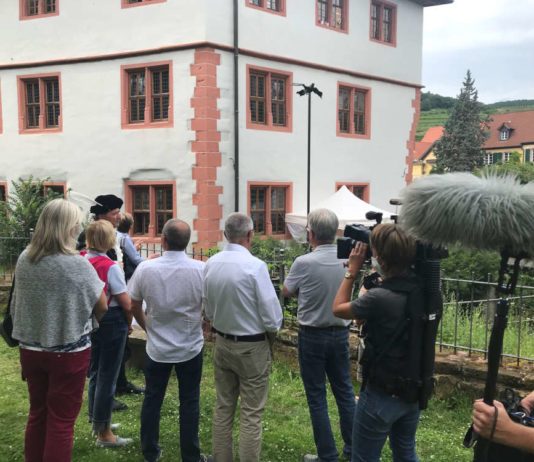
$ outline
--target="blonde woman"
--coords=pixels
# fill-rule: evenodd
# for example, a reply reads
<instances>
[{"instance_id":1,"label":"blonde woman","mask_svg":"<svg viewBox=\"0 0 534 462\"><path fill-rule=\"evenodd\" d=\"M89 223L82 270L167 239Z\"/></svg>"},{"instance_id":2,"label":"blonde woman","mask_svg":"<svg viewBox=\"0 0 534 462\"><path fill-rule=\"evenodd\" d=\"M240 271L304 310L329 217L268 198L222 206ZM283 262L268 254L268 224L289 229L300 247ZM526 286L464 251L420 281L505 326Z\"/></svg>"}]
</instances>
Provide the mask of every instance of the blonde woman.
<instances>
[{"instance_id":1,"label":"blonde woman","mask_svg":"<svg viewBox=\"0 0 534 462\"><path fill-rule=\"evenodd\" d=\"M20 359L23 375L27 382L30 401L30 407L25 436L25 462L67 462L71 460L74 424L80 410L84 386L91 353L90 333L92 329L92 316L100 318L108 311L102 283L89 263L75 251L75 240L80 230L82 215L77 207L63 199L55 199L45 206L40 216L31 242L19 257L16 267L14 297L12 308L14 320L13 336L20 341Z\"/></svg>"},{"instance_id":2,"label":"blonde woman","mask_svg":"<svg viewBox=\"0 0 534 462\"><path fill-rule=\"evenodd\" d=\"M119 265L105 254L108 250L114 248L116 239L116 233L112 224L105 220L97 220L86 227L86 236L88 251L85 256L95 269L99 277L105 284L105 290L108 302L108 311L100 322L99 329L92 334L92 350L89 377L89 417L93 425L93 431L97 435L96 446L105 448L125 446L133 441L129 438L122 438L114 434L111 422L113 399L126 341L132 318L130 304L130 297L127 291L124 273Z\"/></svg>"}]
</instances>

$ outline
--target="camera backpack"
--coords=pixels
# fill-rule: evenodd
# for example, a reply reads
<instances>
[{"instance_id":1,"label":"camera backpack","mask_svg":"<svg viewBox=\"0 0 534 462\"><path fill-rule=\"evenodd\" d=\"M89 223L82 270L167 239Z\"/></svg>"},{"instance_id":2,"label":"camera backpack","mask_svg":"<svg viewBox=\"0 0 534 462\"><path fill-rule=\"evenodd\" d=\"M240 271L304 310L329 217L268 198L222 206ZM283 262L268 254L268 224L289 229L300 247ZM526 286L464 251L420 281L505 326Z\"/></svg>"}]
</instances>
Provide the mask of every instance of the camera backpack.
<instances>
[{"instance_id":1,"label":"camera backpack","mask_svg":"<svg viewBox=\"0 0 534 462\"><path fill-rule=\"evenodd\" d=\"M379 287L406 294L405 315L387 344L377 351L370 350L365 352L362 361L362 366L367 369L367 375L371 382L378 384L387 392L395 395L407 402L418 402L420 409L426 409L429 400L434 388L434 375L435 343L439 321L441 317L441 303L429 303L424 283L417 277L402 278L396 277L384 281ZM384 360L387 354L398 342L403 342L406 346L407 353L402 359L403 365L401 374L393 375L388 373L384 368L378 367Z\"/></svg>"}]
</instances>

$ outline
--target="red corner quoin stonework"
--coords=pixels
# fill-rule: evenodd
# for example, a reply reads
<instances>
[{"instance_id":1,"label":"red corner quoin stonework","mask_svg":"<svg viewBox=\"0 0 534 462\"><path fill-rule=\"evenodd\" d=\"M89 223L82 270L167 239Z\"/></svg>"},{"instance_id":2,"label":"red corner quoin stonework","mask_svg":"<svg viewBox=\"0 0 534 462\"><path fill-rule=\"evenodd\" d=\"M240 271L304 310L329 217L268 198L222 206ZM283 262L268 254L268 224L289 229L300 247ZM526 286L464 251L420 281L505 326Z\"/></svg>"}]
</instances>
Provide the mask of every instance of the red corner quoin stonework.
<instances>
[{"instance_id":1,"label":"red corner quoin stonework","mask_svg":"<svg viewBox=\"0 0 534 462\"><path fill-rule=\"evenodd\" d=\"M222 217L222 207L219 203L219 198L223 192L223 186L216 186L217 176L217 170L221 165L221 153L219 148L220 134L217 128L217 122L220 117L220 112L217 108L217 102L220 97L220 90L217 86L217 67L220 63L220 55L210 48L200 48L195 50L194 64L190 65L191 75L197 78L193 96L191 100L191 106L194 110L194 117L191 123L191 129L195 131L195 139L192 143L192 151L195 155L196 162L192 169L192 177L196 184L196 191L193 195L192 201L197 207L197 218L193 220L193 228L197 233L197 242L193 245L199 249L205 249L215 246L222 238L222 232L220 228L220 221Z\"/></svg>"},{"instance_id":2,"label":"red corner quoin stonework","mask_svg":"<svg viewBox=\"0 0 534 462\"><path fill-rule=\"evenodd\" d=\"M411 183L413 179L413 164L415 153L415 143L416 131L420 116L420 110L421 90L417 88L414 100L412 100L412 106L414 109L414 113L410 133L406 145L408 152L406 159L406 168L405 181L407 185Z\"/></svg>"}]
</instances>

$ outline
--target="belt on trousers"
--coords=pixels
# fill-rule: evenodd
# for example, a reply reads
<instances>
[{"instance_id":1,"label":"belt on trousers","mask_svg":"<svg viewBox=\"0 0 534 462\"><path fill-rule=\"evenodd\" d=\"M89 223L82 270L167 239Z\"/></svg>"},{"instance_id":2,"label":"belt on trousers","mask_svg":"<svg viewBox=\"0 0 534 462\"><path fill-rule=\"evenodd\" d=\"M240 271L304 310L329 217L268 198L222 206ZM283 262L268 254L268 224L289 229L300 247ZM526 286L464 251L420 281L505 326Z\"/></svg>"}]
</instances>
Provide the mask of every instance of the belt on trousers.
<instances>
[{"instance_id":1,"label":"belt on trousers","mask_svg":"<svg viewBox=\"0 0 534 462\"><path fill-rule=\"evenodd\" d=\"M305 325L299 324L299 329L305 331L331 331L348 330L350 326L330 326L320 327Z\"/></svg>"},{"instance_id":2,"label":"belt on trousers","mask_svg":"<svg viewBox=\"0 0 534 462\"><path fill-rule=\"evenodd\" d=\"M212 330L223 338L237 342L257 342L262 341L266 339L266 334L264 333L257 334L251 335L236 335L226 334L215 329Z\"/></svg>"}]
</instances>

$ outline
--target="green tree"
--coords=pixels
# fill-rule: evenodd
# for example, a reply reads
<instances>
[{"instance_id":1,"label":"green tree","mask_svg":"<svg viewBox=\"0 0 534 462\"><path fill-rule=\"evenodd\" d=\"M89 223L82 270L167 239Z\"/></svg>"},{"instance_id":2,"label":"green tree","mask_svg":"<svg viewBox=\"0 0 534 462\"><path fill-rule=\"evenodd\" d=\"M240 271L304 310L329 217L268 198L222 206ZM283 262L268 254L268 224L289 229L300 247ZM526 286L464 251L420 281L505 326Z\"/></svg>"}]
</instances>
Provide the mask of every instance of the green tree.
<instances>
[{"instance_id":1,"label":"green tree","mask_svg":"<svg viewBox=\"0 0 534 462\"><path fill-rule=\"evenodd\" d=\"M35 228L39 216L43 208L47 202L55 198L62 196L50 190L45 193L45 182L49 179L36 179L31 176L25 180L12 181L12 191L5 202L0 202L0 236L9 237L28 237L31 230Z\"/></svg>"},{"instance_id":2,"label":"green tree","mask_svg":"<svg viewBox=\"0 0 534 462\"><path fill-rule=\"evenodd\" d=\"M472 78L468 69L462 88L445 126L444 134L435 147L436 165L432 173L442 173L458 171L466 171L470 172L483 165L483 152L482 147L486 138L487 117L481 113L482 105L478 100L478 92L474 86L475 82Z\"/></svg>"}]
</instances>

